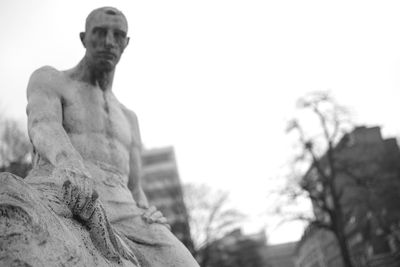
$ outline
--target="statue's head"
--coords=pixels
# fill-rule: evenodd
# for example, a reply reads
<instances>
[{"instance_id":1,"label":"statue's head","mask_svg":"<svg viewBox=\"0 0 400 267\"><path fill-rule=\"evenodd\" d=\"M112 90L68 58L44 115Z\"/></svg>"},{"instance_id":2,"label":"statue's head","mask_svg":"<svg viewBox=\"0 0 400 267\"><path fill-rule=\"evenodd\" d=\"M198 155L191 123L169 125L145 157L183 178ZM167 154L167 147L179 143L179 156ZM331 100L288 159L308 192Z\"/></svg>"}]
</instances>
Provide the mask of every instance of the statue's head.
<instances>
[{"instance_id":1,"label":"statue's head","mask_svg":"<svg viewBox=\"0 0 400 267\"><path fill-rule=\"evenodd\" d=\"M129 37L127 36L128 28L128 24L126 18L122 12L115 8L111 7L104 7L93 10L86 19L85 32L80 33L80 36L82 43L86 49L85 57L90 66L101 71L109 71L113 70L119 61L122 54L129 42Z\"/></svg>"}]
</instances>

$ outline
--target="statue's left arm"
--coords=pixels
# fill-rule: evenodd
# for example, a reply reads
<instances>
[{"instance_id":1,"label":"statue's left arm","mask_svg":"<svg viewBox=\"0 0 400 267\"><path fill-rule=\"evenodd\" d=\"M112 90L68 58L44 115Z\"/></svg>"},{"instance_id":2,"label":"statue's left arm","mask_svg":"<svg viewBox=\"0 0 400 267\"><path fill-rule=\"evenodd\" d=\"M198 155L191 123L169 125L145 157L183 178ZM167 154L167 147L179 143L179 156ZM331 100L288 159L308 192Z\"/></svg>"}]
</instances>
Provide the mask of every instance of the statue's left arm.
<instances>
[{"instance_id":1,"label":"statue's left arm","mask_svg":"<svg viewBox=\"0 0 400 267\"><path fill-rule=\"evenodd\" d=\"M129 164L130 170L129 174L128 187L131 192L133 197L137 204L137 206L146 210L143 215L143 217L147 222L151 223L155 222L168 225L167 220L154 206L149 207L149 203L147 198L145 194L141 183L142 175L142 162L141 158L142 150L142 145L138 121L136 116L133 112L128 110L124 108L129 121L132 135L132 140L130 150Z\"/></svg>"},{"instance_id":2,"label":"statue's left arm","mask_svg":"<svg viewBox=\"0 0 400 267\"><path fill-rule=\"evenodd\" d=\"M142 171L141 169L142 165L141 156L142 149L142 145L138 123L136 115L131 111L125 109L125 113L127 116L130 124L131 134L131 144L129 148L129 172L128 187L132 194L138 206L144 208L148 208L149 204L146 196L143 190L141 182L141 175Z\"/></svg>"}]
</instances>

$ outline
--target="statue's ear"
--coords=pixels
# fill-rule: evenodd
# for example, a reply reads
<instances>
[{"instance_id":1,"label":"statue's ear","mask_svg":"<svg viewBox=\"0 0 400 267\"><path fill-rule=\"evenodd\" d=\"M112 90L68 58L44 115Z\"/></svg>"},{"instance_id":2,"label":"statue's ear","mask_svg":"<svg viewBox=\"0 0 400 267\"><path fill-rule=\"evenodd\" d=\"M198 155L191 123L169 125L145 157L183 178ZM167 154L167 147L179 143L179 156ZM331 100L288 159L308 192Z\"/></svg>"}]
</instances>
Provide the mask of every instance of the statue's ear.
<instances>
[{"instance_id":1,"label":"statue's ear","mask_svg":"<svg viewBox=\"0 0 400 267\"><path fill-rule=\"evenodd\" d=\"M130 39L130 37L127 37L126 41L125 48L128 46Z\"/></svg>"},{"instance_id":2,"label":"statue's ear","mask_svg":"<svg viewBox=\"0 0 400 267\"><path fill-rule=\"evenodd\" d=\"M85 36L85 32L81 32L79 36L80 36L81 43L82 43L85 48L86 48L85 41L84 42Z\"/></svg>"}]
</instances>

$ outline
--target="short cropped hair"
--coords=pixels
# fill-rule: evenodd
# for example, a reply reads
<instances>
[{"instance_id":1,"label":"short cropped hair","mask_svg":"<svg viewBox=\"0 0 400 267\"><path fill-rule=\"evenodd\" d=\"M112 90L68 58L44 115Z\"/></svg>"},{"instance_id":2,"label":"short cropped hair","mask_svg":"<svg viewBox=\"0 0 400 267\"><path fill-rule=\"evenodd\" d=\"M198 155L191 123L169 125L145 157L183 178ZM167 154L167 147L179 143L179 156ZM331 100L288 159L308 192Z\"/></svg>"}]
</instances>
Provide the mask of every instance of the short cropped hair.
<instances>
[{"instance_id":1,"label":"short cropped hair","mask_svg":"<svg viewBox=\"0 0 400 267\"><path fill-rule=\"evenodd\" d=\"M121 16L124 20L127 26L128 24L127 20L124 14L119 10L113 7L102 7L94 10L87 16L85 24L85 31L87 31L91 20L94 15L100 12L100 13L102 12L109 15L114 15Z\"/></svg>"}]
</instances>

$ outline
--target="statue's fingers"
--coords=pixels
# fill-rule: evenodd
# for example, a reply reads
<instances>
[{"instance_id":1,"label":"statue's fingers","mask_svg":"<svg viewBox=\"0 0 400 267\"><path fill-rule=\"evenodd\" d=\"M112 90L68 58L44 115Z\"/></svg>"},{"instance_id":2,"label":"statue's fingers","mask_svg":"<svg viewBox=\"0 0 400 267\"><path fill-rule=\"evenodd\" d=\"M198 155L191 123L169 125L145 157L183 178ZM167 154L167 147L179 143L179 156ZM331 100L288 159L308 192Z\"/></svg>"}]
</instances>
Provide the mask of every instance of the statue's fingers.
<instances>
[{"instance_id":1,"label":"statue's fingers","mask_svg":"<svg viewBox=\"0 0 400 267\"><path fill-rule=\"evenodd\" d=\"M93 201L93 200L89 198L86 202L82 209L81 209L79 213L79 217L84 221L88 221L90 219L94 212L96 204L96 200Z\"/></svg>"},{"instance_id":2,"label":"statue's fingers","mask_svg":"<svg viewBox=\"0 0 400 267\"><path fill-rule=\"evenodd\" d=\"M147 211L149 214L153 213L158 210L157 209L155 206L151 206Z\"/></svg>"},{"instance_id":3,"label":"statue's fingers","mask_svg":"<svg viewBox=\"0 0 400 267\"><path fill-rule=\"evenodd\" d=\"M99 196L98 192L94 189L93 189L91 197L91 199L93 202L97 200Z\"/></svg>"},{"instance_id":4,"label":"statue's fingers","mask_svg":"<svg viewBox=\"0 0 400 267\"><path fill-rule=\"evenodd\" d=\"M73 213L77 215L80 215L82 211L86 205L87 203L91 201L91 196L88 196L84 194L81 192L79 192L77 196L77 201L76 199L75 205L73 208Z\"/></svg>"},{"instance_id":5,"label":"statue's fingers","mask_svg":"<svg viewBox=\"0 0 400 267\"><path fill-rule=\"evenodd\" d=\"M64 188L69 187L71 186L71 181L67 180L63 183L63 188L66 187Z\"/></svg>"},{"instance_id":6,"label":"statue's fingers","mask_svg":"<svg viewBox=\"0 0 400 267\"><path fill-rule=\"evenodd\" d=\"M82 187L84 188L82 188L84 195L91 198L93 191L93 189L90 184L88 180L89 179L84 178L83 179L82 178L83 182L82 186L83 185Z\"/></svg>"},{"instance_id":7,"label":"statue's fingers","mask_svg":"<svg viewBox=\"0 0 400 267\"><path fill-rule=\"evenodd\" d=\"M157 210L155 206L152 206L146 210L145 211L143 215L144 218L149 219L150 219L153 213L157 211Z\"/></svg>"},{"instance_id":8,"label":"statue's fingers","mask_svg":"<svg viewBox=\"0 0 400 267\"><path fill-rule=\"evenodd\" d=\"M158 221L157 222L162 218L164 218L163 214L159 211L156 211L152 213L149 218L154 221Z\"/></svg>"},{"instance_id":9,"label":"statue's fingers","mask_svg":"<svg viewBox=\"0 0 400 267\"><path fill-rule=\"evenodd\" d=\"M62 187L63 193L63 200L68 206L71 201L72 195L71 197L72 191L72 186L70 181L68 180L66 181L65 181Z\"/></svg>"},{"instance_id":10,"label":"statue's fingers","mask_svg":"<svg viewBox=\"0 0 400 267\"><path fill-rule=\"evenodd\" d=\"M168 224L168 222L167 218L163 217L161 217L157 219L156 222L162 224Z\"/></svg>"},{"instance_id":11,"label":"statue's fingers","mask_svg":"<svg viewBox=\"0 0 400 267\"><path fill-rule=\"evenodd\" d=\"M68 206L73 213L74 213L74 208L78 199L78 197L80 190L75 186L70 186L72 187L71 192L71 196L70 200L68 204Z\"/></svg>"}]
</instances>

